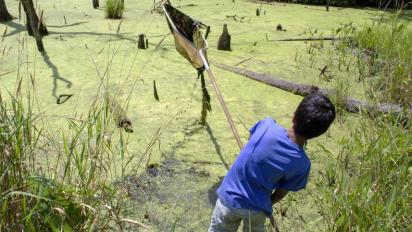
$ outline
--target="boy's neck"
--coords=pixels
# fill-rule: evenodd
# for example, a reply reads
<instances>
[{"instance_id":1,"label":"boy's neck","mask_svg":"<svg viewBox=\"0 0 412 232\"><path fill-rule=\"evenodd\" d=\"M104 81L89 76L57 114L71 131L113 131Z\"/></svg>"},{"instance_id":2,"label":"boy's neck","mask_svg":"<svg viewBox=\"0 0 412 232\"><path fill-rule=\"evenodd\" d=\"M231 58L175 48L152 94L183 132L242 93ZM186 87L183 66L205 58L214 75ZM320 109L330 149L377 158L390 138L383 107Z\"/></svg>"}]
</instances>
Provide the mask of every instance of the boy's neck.
<instances>
[{"instance_id":1,"label":"boy's neck","mask_svg":"<svg viewBox=\"0 0 412 232\"><path fill-rule=\"evenodd\" d=\"M295 133L294 129L293 128L293 127L288 130L288 135L289 137L294 143L298 145L302 148L304 147L304 145L307 141L307 139L302 137Z\"/></svg>"}]
</instances>

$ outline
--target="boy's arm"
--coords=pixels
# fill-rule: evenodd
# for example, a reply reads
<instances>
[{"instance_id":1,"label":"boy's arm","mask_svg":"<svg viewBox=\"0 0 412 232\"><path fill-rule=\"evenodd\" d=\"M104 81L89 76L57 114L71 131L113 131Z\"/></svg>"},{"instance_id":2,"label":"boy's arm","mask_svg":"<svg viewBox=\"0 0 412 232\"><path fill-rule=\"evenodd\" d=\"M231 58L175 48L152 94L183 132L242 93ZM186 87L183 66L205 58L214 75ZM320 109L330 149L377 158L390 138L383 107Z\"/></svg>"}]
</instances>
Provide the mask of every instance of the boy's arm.
<instances>
[{"instance_id":1,"label":"boy's arm","mask_svg":"<svg viewBox=\"0 0 412 232\"><path fill-rule=\"evenodd\" d=\"M276 189L275 192L272 193L271 198L272 204L274 204L278 202L286 196L288 192L287 190L279 188L280 189Z\"/></svg>"}]
</instances>

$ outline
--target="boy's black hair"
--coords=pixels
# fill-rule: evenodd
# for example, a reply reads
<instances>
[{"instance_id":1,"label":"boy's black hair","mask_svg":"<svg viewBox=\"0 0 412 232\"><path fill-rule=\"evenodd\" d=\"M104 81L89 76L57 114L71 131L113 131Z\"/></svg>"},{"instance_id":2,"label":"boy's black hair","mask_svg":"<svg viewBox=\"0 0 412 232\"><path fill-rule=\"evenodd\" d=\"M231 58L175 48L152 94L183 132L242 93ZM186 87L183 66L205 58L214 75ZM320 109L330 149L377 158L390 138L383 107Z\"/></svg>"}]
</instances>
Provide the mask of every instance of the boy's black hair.
<instances>
[{"instance_id":1,"label":"boy's black hair","mask_svg":"<svg viewBox=\"0 0 412 232\"><path fill-rule=\"evenodd\" d=\"M318 136L326 132L329 127L334 120L336 115L335 108L333 104L327 97L320 93L313 93L306 96L299 105L295 112L293 130L294 128L295 133L307 139L310 139Z\"/></svg>"}]
</instances>

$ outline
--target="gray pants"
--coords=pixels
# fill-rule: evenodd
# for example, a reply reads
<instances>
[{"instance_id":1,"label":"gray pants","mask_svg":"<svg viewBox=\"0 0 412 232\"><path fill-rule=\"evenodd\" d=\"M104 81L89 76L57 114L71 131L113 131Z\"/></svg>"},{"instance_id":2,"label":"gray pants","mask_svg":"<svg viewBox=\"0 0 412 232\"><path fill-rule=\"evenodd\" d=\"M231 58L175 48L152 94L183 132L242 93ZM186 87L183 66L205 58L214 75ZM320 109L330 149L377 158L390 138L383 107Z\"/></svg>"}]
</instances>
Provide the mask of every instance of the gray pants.
<instances>
[{"instance_id":1,"label":"gray pants","mask_svg":"<svg viewBox=\"0 0 412 232\"><path fill-rule=\"evenodd\" d=\"M222 204L219 198L218 198L214 209L209 230L209 232L235 232L237 231L241 221L243 221L243 232L264 232L265 230L264 224L266 219L266 215L262 212L258 212L246 209L239 209L228 206Z\"/></svg>"}]
</instances>

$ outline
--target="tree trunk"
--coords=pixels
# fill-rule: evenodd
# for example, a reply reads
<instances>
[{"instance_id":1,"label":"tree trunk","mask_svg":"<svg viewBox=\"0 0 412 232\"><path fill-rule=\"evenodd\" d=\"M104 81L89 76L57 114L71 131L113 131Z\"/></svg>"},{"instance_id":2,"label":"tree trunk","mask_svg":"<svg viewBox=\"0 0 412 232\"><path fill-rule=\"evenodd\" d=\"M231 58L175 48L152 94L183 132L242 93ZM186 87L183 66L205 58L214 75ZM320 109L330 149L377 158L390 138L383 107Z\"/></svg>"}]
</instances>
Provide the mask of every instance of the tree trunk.
<instances>
[{"instance_id":1,"label":"tree trunk","mask_svg":"<svg viewBox=\"0 0 412 232\"><path fill-rule=\"evenodd\" d=\"M31 24L31 17L29 13L28 14L28 9L31 8L34 13L34 18L35 24L38 29L41 36L45 36L49 34L47 29L44 25L42 21L42 17L39 21L39 19L34 8L34 6L32 0L22 0L21 2L26 15L26 25L28 32L28 33L30 36L34 36Z\"/></svg>"},{"instance_id":2,"label":"tree trunk","mask_svg":"<svg viewBox=\"0 0 412 232\"><path fill-rule=\"evenodd\" d=\"M224 24L223 27L223 31L220 37L219 38L217 48L218 50L231 51L231 35L229 35L227 27L227 24Z\"/></svg>"},{"instance_id":3,"label":"tree trunk","mask_svg":"<svg viewBox=\"0 0 412 232\"><path fill-rule=\"evenodd\" d=\"M305 96L315 91L318 91L327 96L331 96L334 92L333 90L321 89L315 86L311 86L303 84L299 84L282 80L277 77L267 74L256 73L252 71L223 64L214 64L218 67L227 71L235 73L252 79L261 82L281 89L301 96ZM384 104L371 105L365 102L350 98L343 99L344 107L346 111L353 113L365 112L365 113L373 115L375 113L389 114L393 114L398 115L405 112L412 114L412 109L405 109L400 106L395 104L383 103Z\"/></svg>"},{"instance_id":4,"label":"tree trunk","mask_svg":"<svg viewBox=\"0 0 412 232\"><path fill-rule=\"evenodd\" d=\"M4 22L9 21L13 19L13 16L11 16L7 9L5 2L5 0L0 0L0 22Z\"/></svg>"},{"instance_id":5,"label":"tree trunk","mask_svg":"<svg viewBox=\"0 0 412 232\"><path fill-rule=\"evenodd\" d=\"M93 2L93 8L95 9L99 7L99 0L95 0L91 1Z\"/></svg>"},{"instance_id":6,"label":"tree trunk","mask_svg":"<svg viewBox=\"0 0 412 232\"><path fill-rule=\"evenodd\" d=\"M27 23L27 27L29 34L32 33L32 34L35 38L38 49L41 53L45 51L42 40L41 27L42 27L41 23L40 23L36 13L34 7L32 0L22 0L22 4L25 12L26 14ZM47 30L43 25L43 33L48 31Z\"/></svg>"},{"instance_id":7,"label":"tree trunk","mask_svg":"<svg viewBox=\"0 0 412 232\"><path fill-rule=\"evenodd\" d=\"M326 3L326 11L329 11L330 1L331 0L327 0Z\"/></svg>"}]
</instances>

